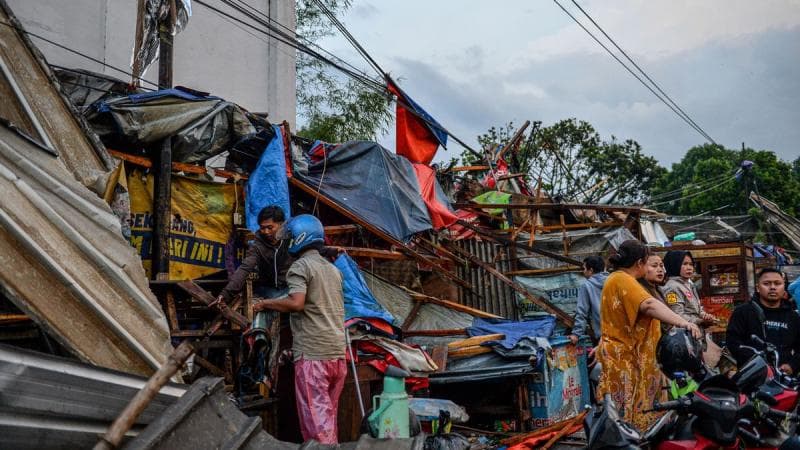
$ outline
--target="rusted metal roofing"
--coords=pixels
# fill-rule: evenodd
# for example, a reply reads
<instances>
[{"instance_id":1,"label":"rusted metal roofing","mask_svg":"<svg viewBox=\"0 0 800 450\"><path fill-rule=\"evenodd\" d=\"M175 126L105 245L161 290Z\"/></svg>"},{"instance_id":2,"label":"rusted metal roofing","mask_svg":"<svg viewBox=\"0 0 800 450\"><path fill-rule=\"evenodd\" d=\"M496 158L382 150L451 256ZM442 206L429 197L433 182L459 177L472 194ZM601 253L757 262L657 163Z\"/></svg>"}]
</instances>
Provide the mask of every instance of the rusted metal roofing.
<instances>
[{"instance_id":1,"label":"rusted metal roofing","mask_svg":"<svg viewBox=\"0 0 800 450\"><path fill-rule=\"evenodd\" d=\"M56 87L49 71L36 51L20 32L5 3L0 0L0 91L8 94L0 105L0 205L0 291L76 355L87 362L114 369L147 375L165 361L172 349L165 317L157 301L150 291L141 262L134 250L122 237L119 220L104 201L86 187L91 186L100 193L111 164L105 152L89 137Z\"/></svg>"}]
</instances>

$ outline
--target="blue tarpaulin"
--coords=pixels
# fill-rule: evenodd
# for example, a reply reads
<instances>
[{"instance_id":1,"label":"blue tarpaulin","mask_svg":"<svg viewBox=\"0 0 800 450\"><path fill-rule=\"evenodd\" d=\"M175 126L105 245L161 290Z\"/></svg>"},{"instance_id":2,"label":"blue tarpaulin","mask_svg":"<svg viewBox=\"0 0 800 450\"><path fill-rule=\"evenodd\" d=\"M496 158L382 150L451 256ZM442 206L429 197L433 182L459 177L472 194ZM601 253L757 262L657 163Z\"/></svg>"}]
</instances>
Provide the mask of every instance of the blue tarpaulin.
<instances>
[{"instance_id":1,"label":"blue tarpaulin","mask_svg":"<svg viewBox=\"0 0 800 450\"><path fill-rule=\"evenodd\" d=\"M289 199L289 192L283 141L280 128L274 125L275 137L270 141L262 155L255 170L250 174L246 189L246 227L254 232L260 229L256 219L260 210L269 205L277 205L283 208L287 221L291 215Z\"/></svg>"},{"instance_id":2,"label":"blue tarpaulin","mask_svg":"<svg viewBox=\"0 0 800 450\"><path fill-rule=\"evenodd\" d=\"M517 321L495 318L476 318L472 326L466 329L469 336L480 336L492 334L504 334L505 338L501 340L487 342L482 345L499 346L507 350L512 350L521 339L534 339L538 337L542 337L546 338L552 335L555 325L556 320L554 316L546 315L532 319Z\"/></svg>"},{"instance_id":3,"label":"blue tarpaulin","mask_svg":"<svg viewBox=\"0 0 800 450\"><path fill-rule=\"evenodd\" d=\"M335 266L340 270L342 277L343 291L346 321L356 317L363 318L379 318L393 325L395 320L393 316L380 305L368 287L364 279L355 262L347 254L341 254L335 261Z\"/></svg>"}]
</instances>

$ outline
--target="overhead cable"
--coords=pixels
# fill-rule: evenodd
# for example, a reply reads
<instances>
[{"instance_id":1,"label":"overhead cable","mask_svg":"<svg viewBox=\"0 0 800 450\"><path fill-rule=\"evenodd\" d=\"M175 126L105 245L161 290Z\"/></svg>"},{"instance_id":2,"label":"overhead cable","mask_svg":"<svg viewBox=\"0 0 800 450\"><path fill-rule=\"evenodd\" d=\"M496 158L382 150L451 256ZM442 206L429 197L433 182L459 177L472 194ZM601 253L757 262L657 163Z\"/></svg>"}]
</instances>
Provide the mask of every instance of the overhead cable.
<instances>
[{"instance_id":1,"label":"overhead cable","mask_svg":"<svg viewBox=\"0 0 800 450\"><path fill-rule=\"evenodd\" d=\"M680 112L682 116L686 118L699 131L711 142L716 145L716 143L682 108L649 76L609 35L577 2L576 0L570 0L620 52L664 97Z\"/></svg>"},{"instance_id":2,"label":"overhead cable","mask_svg":"<svg viewBox=\"0 0 800 450\"><path fill-rule=\"evenodd\" d=\"M553 0L558 6L596 42L619 63L647 89L686 123L695 130L703 137L713 143L713 141L702 129L693 124L685 117L673 106L668 102L638 75L604 44L570 12L562 5L557 0Z\"/></svg>"}]
</instances>

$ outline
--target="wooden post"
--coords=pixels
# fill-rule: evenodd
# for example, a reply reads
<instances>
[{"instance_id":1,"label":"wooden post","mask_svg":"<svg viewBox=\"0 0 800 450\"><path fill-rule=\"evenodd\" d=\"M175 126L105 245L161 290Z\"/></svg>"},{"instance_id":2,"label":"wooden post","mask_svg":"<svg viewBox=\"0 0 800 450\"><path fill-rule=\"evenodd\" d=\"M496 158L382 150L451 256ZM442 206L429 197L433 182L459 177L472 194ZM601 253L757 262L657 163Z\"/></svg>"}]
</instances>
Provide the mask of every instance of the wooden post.
<instances>
[{"instance_id":1,"label":"wooden post","mask_svg":"<svg viewBox=\"0 0 800 450\"><path fill-rule=\"evenodd\" d=\"M171 220L171 169L172 165L171 138L167 136L161 144L158 154L158 170L155 174L153 207L154 211L154 223L152 247L152 258L151 275L153 279L160 280L169 279L169 263L170 251L169 239ZM173 38L171 30L176 12L175 0L169 0L170 6L170 23L159 23L159 79L158 84L160 89L168 89L172 87L173 77Z\"/></svg>"},{"instance_id":2,"label":"wooden post","mask_svg":"<svg viewBox=\"0 0 800 450\"><path fill-rule=\"evenodd\" d=\"M193 353L194 349L188 340L184 340L170 355L166 363L160 367L156 373L152 375L143 388L137 393L111 425L106 433L95 446L93 450L108 450L118 448L125 434L135 423L139 416L168 381L183 365L188 357Z\"/></svg>"}]
</instances>

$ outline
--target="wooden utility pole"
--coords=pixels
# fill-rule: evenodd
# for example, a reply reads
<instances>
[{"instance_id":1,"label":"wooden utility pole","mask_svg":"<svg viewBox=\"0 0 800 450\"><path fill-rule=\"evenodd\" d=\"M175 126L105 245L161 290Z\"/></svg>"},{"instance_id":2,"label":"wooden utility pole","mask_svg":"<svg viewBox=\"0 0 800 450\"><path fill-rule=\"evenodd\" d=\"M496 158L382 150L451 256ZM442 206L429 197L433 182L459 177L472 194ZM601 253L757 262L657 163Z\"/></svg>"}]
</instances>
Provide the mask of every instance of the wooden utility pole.
<instances>
[{"instance_id":1,"label":"wooden utility pole","mask_svg":"<svg viewBox=\"0 0 800 450\"><path fill-rule=\"evenodd\" d=\"M157 154L157 168L155 172L153 205L154 215L151 275L153 279L169 279L169 265L170 249L169 240L171 221L171 169L172 165L171 144L171 138L167 137L163 141ZM173 79L173 36L171 31L175 23L177 13L175 0L164 0L168 3L170 11L168 18L159 24L159 77L158 84L160 89L168 89L172 87Z\"/></svg>"}]
</instances>

